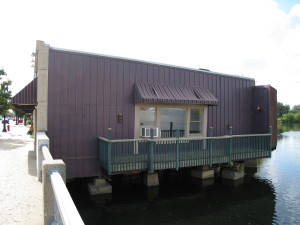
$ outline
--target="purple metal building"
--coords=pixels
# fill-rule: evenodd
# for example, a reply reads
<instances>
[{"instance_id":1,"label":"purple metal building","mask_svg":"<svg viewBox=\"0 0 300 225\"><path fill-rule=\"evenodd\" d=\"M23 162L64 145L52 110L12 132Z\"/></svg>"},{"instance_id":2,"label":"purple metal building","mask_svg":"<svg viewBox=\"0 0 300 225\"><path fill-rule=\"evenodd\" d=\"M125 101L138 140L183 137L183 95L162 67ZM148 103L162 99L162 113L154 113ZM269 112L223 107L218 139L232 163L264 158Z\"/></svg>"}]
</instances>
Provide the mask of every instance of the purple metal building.
<instances>
[{"instance_id":1,"label":"purple metal building","mask_svg":"<svg viewBox=\"0 0 300 225\"><path fill-rule=\"evenodd\" d=\"M154 111L153 115L160 115L155 120L155 126L162 130L164 120L163 113L175 107L177 113L183 112L185 116L181 127L183 136L195 134L208 135L209 127L214 127L214 136L227 135L229 125L233 127L233 134L245 134L268 133L268 126L273 126L273 147L276 148L276 90L270 86L255 86L255 79L238 76L234 76L198 69L194 69L130 59L54 48L48 46L47 71L48 75L47 134L50 140L51 152L54 158L62 158L67 165L67 178L101 176L97 138L101 136L106 137L108 128L112 128L112 139L123 139L138 138L141 126L149 122L147 118L142 122L142 110L147 107L144 115L148 115L150 108ZM38 104L36 92L39 77L37 66L36 68L37 77L13 98L12 102L17 107L33 109ZM192 118L198 108L203 112L203 118L199 121ZM191 128L201 123L202 128L198 132L197 127L192 133ZM36 63L44 60L37 55Z\"/></svg>"}]
</instances>

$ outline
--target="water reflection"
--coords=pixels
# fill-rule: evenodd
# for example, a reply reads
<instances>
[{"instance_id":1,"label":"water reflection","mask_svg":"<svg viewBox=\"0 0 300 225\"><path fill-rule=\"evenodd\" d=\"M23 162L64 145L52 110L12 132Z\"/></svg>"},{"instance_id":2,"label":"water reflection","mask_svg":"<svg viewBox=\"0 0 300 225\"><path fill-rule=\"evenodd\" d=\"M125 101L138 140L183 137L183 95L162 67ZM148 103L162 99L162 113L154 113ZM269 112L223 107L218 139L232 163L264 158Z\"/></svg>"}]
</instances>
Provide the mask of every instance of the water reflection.
<instances>
[{"instance_id":1,"label":"water reflection","mask_svg":"<svg viewBox=\"0 0 300 225\"><path fill-rule=\"evenodd\" d=\"M237 186L232 186L222 182L220 179L204 184L190 177L182 179L181 178L171 181L166 181L160 185L160 187L148 189L137 185L129 190L126 186L114 192L112 195L103 197L90 197L87 192L83 195L74 198L75 202L79 209L81 215L86 224L182 224L272 224L275 207L275 196L273 193L273 187L269 183L257 178L246 178L243 183ZM72 192L72 197L77 194L73 192L73 188L69 187ZM70 185L77 186L81 184L74 184Z\"/></svg>"},{"instance_id":2,"label":"water reflection","mask_svg":"<svg viewBox=\"0 0 300 225\"><path fill-rule=\"evenodd\" d=\"M262 160L259 166L257 177L261 179L267 179L271 181L274 187L276 198L276 203L274 219L274 224L300 224L300 194L299 190L300 184L300 124L289 126L284 126L283 129L289 130L283 133L278 141L277 149L272 154L272 158L268 159Z\"/></svg>"},{"instance_id":3,"label":"water reflection","mask_svg":"<svg viewBox=\"0 0 300 225\"><path fill-rule=\"evenodd\" d=\"M76 181L69 184L69 189L86 225L93 224L215 224L264 224L300 224L300 126L292 126L289 131L284 132L278 141L277 148L272 154L272 158L258 160L258 169L254 177L245 177L242 183L235 185L231 185L219 179L215 179L203 182L189 176L187 170L179 173L169 173L164 175L163 180L158 188L145 188L137 177L124 179L116 178L113 182L113 195L90 197L87 191L86 185L87 181Z\"/></svg>"},{"instance_id":4,"label":"water reflection","mask_svg":"<svg viewBox=\"0 0 300 225\"><path fill-rule=\"evenodd\" d=\"M287 132L292 131L299 131L300 129L300 124L296 124L296 123L294 124L283 124L278 126L278 129L279 133Z\"/></svg>"}]
</instances>

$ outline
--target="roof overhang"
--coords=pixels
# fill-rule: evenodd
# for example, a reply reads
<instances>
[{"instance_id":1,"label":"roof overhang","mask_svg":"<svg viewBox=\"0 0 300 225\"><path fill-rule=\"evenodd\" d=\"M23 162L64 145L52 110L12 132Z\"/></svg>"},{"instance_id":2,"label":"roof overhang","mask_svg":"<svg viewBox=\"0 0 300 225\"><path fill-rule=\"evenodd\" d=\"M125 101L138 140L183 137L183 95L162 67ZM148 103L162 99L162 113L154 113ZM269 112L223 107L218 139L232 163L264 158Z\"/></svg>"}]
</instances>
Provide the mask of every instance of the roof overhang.
<instances>
[{"instance_id":1,"label":"roof overhang","mask_svg":"<svg viewBox=\"0 0 300 225\"><path fill-rule=\"evenodd\" d=\"M32 112L37 104L37 78L36 78L33 80L19 92L13 97L11 102L14 107L19 108L26 112Z\"/></svg>"},{"instance_id":2,"label":"roof overhang","mask_svg":"<svg viewBox=\"0 0 300 225\"><path fill-rule=\"evenodd\" d=\"M162 84L136 83L134 87L134 100L135 104L144 103L160 103L183 104L192 104L211 105L216 106L219 102L218 100L207 88L201 87L179 86Z\"/></svg>"}]
</instances>

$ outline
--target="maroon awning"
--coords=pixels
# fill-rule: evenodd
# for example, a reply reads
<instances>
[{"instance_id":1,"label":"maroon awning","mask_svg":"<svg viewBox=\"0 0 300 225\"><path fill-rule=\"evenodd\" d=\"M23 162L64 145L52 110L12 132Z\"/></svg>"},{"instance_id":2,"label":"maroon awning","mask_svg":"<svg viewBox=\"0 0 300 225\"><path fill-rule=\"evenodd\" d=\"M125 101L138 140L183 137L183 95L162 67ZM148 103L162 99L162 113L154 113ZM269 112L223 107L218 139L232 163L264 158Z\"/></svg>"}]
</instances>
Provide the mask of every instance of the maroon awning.
<instances>
[{"instance_id":1,"label":"maroon awning","mask_svg":"<svg viewBox=\"0 0 300 225\"><path fill-rule=\"evenodd\" d=\"M174 85L158 84L136 83L134 89L134 101L136 104L141 103L162 103L185 104L192 104L213 105L218 105L218 100L207 88L201 87L176 86Z\"/></svg>"},{"instance_id":2,"label":"maroon awning","mask_svg":"<svg viewBox=\"0 0 300 225\"><path fill-rule=\"evenodd\" d=\"M35 109L34 108L37 104L37 78L36 78L33 80L19 92L12 98L12 102L13 106L18 107L16 108L26 109L26 111L31 110Z\"/></svg>"}]
</instances>

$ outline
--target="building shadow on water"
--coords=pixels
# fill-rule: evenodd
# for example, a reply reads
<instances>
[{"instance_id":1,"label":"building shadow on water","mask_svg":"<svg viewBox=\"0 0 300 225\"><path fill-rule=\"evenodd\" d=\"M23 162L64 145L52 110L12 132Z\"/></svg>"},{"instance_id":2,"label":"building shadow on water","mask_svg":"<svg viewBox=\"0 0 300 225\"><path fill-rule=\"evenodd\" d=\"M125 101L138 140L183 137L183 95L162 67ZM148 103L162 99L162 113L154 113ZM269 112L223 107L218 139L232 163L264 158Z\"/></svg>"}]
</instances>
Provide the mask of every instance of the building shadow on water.
<instances>
[{"instance_id":1,"label":"building shadow on water","mask_svg":"<svg viewBox=\"0 0 300 225\"><path fill-rule=\"evenodd\" d=\"M191 177L184 171L177 173L169 172L171 173L160 174L160 187L148 188L144 186L138 176L134 177L125 177L120 176L113 179L113 194L101 196L90 196L87 190L86 186L89 181L85 179L78 180L68 183L68 187L76 205L86 225L93 224L219 224L251 224L262 225L272 224L275 208L275 195L272 185L263 180L246 176L241 183L232 185L221 179L214 179L206 181L200 181Z\"/></svg>"}]
</instances>

